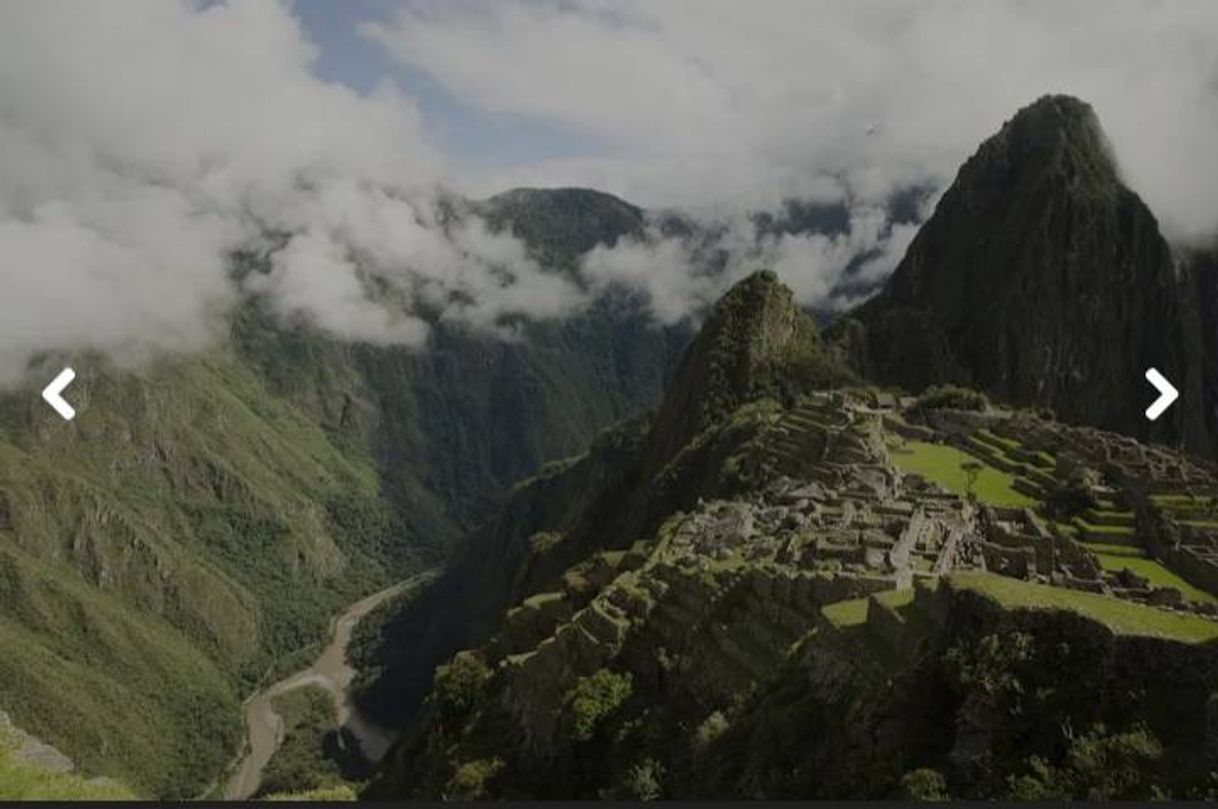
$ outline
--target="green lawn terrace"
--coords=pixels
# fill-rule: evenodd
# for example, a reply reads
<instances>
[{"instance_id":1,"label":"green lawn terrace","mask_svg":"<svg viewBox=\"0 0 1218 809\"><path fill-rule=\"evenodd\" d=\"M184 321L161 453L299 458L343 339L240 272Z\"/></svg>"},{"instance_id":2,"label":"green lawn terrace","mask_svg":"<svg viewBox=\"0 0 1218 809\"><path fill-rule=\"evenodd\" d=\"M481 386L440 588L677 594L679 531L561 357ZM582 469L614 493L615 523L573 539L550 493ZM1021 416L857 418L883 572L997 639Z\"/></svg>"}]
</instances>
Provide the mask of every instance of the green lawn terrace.
<instances>
[{"instance_id":1,"label":"green lawn terrace","mask_svg":"<svg viewBox=\"0 0 1218 809\"><path fill-rule=\"evenodd\" d=\"M1172 612L1107 596L1020 580L983 571L956 572L939 580L922 581L907 590L883 592L841 601L822 607L819 629L833 633L869 633L875 641L892 649L907 643L894 629L900 625L917 633L942 622L942 600L935 597L962 591L976 593L1008 610L1053 611L1070 611L1103 625L1116 634L1160 638L1193 644L1218 641L1218 623L1201 616Z\"/></svg>"},{"instance_id":2,"label":"green lawn terrace","mask_svg":"<svg viewBox=\"0 0 1218 809\"><path fill-rule=\"evenodd\" d=\"M1210 642L1218 638L1218 622L1199 616L1169 611L1108 596L1018 580L986 573L960 573L948 580L948 586L974 591L988 597L1007 609L1050 610L1059 609L1072 611L1103 624L1116 633L1121 634L1164 638L1192 643Z\"/></svg>"},{"instance_id":3,"label":"green lawn terrace","mask_svg":"<svg viewBox=\"0 0 1218 809\"><path fill-rule=\"evenodd\" d=\"M911 426L900 417L886 419L886 426L898 428L899 436L888 440L889 453L896 466L953 492L971 497L984 506L978 516L985 567L1017 578L1038 580L1164 606L1212 611L1218 589L1218 497L1180 494L1208 484L1208 471L1180 455L1100 431L1068 427L1020 413L977 414L946 411L927 414L926 425ZM1079 466L1097 470L1090 488L1095 505L1065 522L1048 518L1045 507L1046 496ZM1126 506L1137 496L1126 488L1158 492L1150 498L1176 521L1180 538L1175 550L1165 552L1140 530L1135 510ZM1049 534L1076 542L1049 540Z\"/></svg>"}]
</instances>

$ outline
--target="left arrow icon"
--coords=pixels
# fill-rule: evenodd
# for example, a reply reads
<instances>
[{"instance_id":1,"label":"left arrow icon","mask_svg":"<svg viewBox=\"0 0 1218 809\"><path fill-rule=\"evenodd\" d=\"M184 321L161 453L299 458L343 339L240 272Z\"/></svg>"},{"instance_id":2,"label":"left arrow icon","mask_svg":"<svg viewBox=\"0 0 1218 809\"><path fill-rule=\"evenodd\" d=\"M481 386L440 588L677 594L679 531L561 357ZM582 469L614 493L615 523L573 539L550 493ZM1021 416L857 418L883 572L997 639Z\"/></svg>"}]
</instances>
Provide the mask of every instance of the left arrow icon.
<instances>
[{"instance_id":1,"label":"left arrow icon","mask_svg":"<svg viewBox=\"0 0 1218 809\"><path fill-rule=\"evenodd\" d=\"M74 370L69 367L60 372L42 392L43 399L66 421L71 421L76 415L75 409L66 401L62 398L61 394L76 377Z\"/></svg>"}]
</instances>

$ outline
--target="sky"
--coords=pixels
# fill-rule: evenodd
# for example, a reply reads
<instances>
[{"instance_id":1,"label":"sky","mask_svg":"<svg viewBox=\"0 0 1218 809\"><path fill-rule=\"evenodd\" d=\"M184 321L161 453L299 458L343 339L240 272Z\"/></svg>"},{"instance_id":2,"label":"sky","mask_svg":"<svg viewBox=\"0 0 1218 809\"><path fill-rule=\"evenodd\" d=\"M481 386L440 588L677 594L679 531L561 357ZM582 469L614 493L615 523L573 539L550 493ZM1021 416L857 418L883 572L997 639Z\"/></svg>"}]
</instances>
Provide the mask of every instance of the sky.
<instances>
[{"instance_id":1,"label":"sky","mask_svg":"<svg viewBox=\"0 0 1218 809\"><path fill-rule=\"evenodd\" d=\"M203 350L223 337L225 317L246 296L261 295L285 322L305 321L342 339L425 348L431 327L421 311L509 340L514 317L567 318L611 286L637 289L659 323L695 316L727 283L761 264L775 267L805 305L824 305L844 269L859 254L873 256L867 271L880 278L896 264L917 227L887 221L884 200L910 185L943 191L964 159L1020 107L1049 92L1071 92L1094 104L1126 180L1149 204L1176 245L1205 242L1218 230L1218 4L1204 0L1107 0L1100 15L1091 1L937 0L493 0L131 0L110 4L8 0L0 5L0 386L20 382L45 352L101 351L120 365L138 366L160 356ZM520 185L595 187L652 209L675 207L719 224L729 272L708 279L690 246L656 231L582 258L579 284L545 271L519 241L472 218L445 229L442 206L454 194L478 199ZM745 212L774 209L789 196L843 204L850 213L846 232L757 238ZM236 279L230 257L238 249L264 256L269 271Z\"/></svg>"}]
</instances>

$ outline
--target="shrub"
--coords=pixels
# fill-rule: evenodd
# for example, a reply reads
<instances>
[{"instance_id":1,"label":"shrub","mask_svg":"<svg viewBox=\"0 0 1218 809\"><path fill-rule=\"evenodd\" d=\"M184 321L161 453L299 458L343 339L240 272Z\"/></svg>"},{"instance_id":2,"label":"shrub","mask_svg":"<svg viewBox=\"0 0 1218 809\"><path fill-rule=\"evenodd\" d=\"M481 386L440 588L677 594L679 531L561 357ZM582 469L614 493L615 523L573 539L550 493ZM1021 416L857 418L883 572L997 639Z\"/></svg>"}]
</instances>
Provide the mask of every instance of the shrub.
<instances>
[{"instance_id":1,"label":"shrub","mask_svg":"<svg viewBox=\"0 0 1218 809\"><path fill-rule=\"evenodd\" d=\"M448 783L445 792L445 798L461 800L473 800L487 797L487 782L503 769L504 763L500 757L494 757L474 760L461 765Z\"/></svg>"},{"instance_id":2,"label":"shrub","mask_svg":"<svg viewBox=\"0 0 1218 809\"><path fill-rule=\"evenodd\" d=\"M694 747L697 752L703 750L724 734L729 729L730 724L721 711L717 710L708 715L698 728L694 737Z\"/></svg>"},{"instance_id":3,"label":"shrub","mask_svg":"<svg viewBox=\"0 0 1218 809\"><path fill-rule=\"evenodd\" d=\"M463 651L456 654L449 663L437 669L434 681L434 694L441 712L449 719L459 718L467 714L476 702L484 685L490 676L490 671L484 662L472 651Z\"/></svg>"},{"instance_id":4,"label":"shrub","mask_svg":"<svg viewBox=\"0 0 1218 809\"><path fill-rule=\"evenodd\" d=\"M968 388L949 384L929 387L918 397L915 407L920 410L933 409L951 409L975 411L984 411L988 406L988 400L984 394L978 391Z\"/></svg>"},{"instance_id":5,"label":"shrub","mask_svg":"<svg viewBox=\"0 0 1218 809\"><path fill-rule=\"evenodd\" d=\"M656 800L662 797L663 791L662 784L665 770L663 765L653 758L646 758L633 766L626 775L623 785L628 800L648 801Z\"/></svg>"},{"instance_id":6,"label":"shrub","mask_svg":"<svg viewBox=\"0 0 1218 809\"><path fill-rule=\"evenodd\" d=\"M906 773L901 779L900 786L901 798L906 800L927 801L945 801L950 799L947 789L946 780L942 774L933 768L921 768Z\"/></svg>"},{"instance_id":7,"label":"shrub","mask_svg":"<svg viewBox=\"0 0 1218 809\"><path fill-rule=\"evenodd\" d=\"M1044 505L1047 516L1060 520L1066 520L1079 515L1096 506L1096 501L1084 476L1080 474L1072 474L1067 480L1057 482L1047 494Z\"/></svg>"},{"instance_id":8,"label":"shrub","mask_svg":"<svg viewBox=\"0 0 1218 809\"><path fill-rule=\"evenodd\" d=\"M619 708L632 693L632 678L629 673L621 674L605 669L600 669L591 676L580 678L574 687L565 694L564 702L572 727L572 736L577 741L586 741L592 738L601 720Z\"/></svg>"}]
</instances>

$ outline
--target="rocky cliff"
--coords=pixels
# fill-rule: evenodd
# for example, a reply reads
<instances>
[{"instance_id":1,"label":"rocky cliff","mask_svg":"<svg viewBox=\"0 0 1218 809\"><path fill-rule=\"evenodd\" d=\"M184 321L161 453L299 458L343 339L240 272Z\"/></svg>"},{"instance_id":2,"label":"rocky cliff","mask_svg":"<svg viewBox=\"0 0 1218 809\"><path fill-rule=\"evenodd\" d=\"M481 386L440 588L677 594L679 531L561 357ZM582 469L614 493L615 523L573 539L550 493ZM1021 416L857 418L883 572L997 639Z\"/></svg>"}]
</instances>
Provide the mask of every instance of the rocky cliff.
<instances>
[{"instance_id":1,"label":"rocky cliff","mask_svg":"<svg viewBox=\"0 0 1218 809\"><path fill-rule=\"evenodd\" d=\"M953 382L975 386L1006 402L1049 407L1065 419L1212 452L1213 432L1205 417L1204 389L1213 371L1202 363L1198 302L1148 207L1122 181L1096 115L1089 105L1067 96L1046 96L1019 112L969 158L879 295L852 314L863 330L840 327L866 377L916 391L934 383ZM1141 415L1153 394L1142 378L1147 367L1156 367L1181 389L1180 402L1152 426Z\"/></svg>"}]
</instances>

